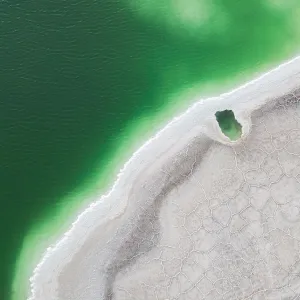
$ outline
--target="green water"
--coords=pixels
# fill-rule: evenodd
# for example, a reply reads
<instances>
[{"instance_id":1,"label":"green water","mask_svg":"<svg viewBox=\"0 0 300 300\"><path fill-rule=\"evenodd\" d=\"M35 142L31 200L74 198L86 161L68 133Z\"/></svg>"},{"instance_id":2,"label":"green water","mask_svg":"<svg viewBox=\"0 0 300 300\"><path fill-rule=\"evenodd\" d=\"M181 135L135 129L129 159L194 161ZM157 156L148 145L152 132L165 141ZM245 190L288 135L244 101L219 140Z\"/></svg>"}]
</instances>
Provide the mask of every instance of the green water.
<instances>
[{"instance_id":1,"label":"green water","mask_svg":"<svg viewBox=\"0 0 300 300\"><path fill-rule=\"evenodd\" d=\"M219 111L215 113L215 116L220 128L224 135L226 135L229 139L234 141L240 138L240 137L242 133L242 128L241 124L237 121L234 114L232 110L225 110L223 111Z\"/></svg>"},{"instance_id":2,"label":"green water","mask_svg":"<svg viewBox=\"0 0 300 300\"><path fill-rule=\"evenodd\" d=\"M46 245L49 237L66 223L67 218L76 207L84 204L86 198L79 193L107 187L118 169L138 144L161 123L190 102L184 96L187 89L191 95L201 91L215 95L221 90L251 77L254 73L263 71L297 53L299 37L292 15L296 10L273 9L258 0L246 1L222 1L229 21L222 30L208 30L210 25L189 27L179 22L164 22L163 13L158 19L151 15L145 18L143 13L135 12L127 1L62 1L55 0L25 1L0 1L0 63L1 94L0 103L0 151L1 163L0 174L1 208L0 212L1 244L0 299L12 299L21 300L26 298L24 287L27 277L21 275L34 259L34 254L41 248L40 240ZM10 289L15 275L14 292ZM30 238L24 239L30 232ZM155 5L160 3L153 0Z\"/></svg>"}]
</instances>

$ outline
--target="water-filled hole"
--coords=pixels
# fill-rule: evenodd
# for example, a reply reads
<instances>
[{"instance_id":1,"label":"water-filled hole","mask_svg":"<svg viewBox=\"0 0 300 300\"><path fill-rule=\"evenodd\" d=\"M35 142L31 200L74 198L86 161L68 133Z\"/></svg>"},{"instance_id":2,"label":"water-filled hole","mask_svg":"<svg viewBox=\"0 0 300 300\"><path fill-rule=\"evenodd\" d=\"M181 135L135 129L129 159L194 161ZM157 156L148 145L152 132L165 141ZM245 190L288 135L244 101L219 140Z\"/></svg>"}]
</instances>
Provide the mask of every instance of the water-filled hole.
<instances>
[{"instance_id":1,"label":"water-filled hole","mask_svg":"<svg viewBox=\"0 0 300 300\"><path fill-rule=\"evenodd\" d=\"M216 119L223 134L227 136L230 140L234 141L239 139L241 137L242 131L242 127L240 123L236 120L234 113L232 110L226 110L222 111L217 111L215 114Z\"/></svg>"}]
</instances>

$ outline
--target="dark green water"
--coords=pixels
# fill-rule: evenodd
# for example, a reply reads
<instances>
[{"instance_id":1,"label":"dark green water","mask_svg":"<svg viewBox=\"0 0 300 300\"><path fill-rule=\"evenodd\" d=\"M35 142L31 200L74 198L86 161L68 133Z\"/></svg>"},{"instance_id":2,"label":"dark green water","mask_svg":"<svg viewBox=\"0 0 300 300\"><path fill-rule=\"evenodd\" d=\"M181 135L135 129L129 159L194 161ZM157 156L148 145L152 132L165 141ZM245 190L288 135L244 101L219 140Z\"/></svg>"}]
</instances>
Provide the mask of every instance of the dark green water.
<instances>
[{"instance_id":1,"label":"dark green water","mask_svg":"<svg viewBox=\"0 0 300 300\"><path fill-rule=\"evenodd\" d=\"M226 135L229 139L234 141L240 138L240 137L242 133L242 127L240 123L236 120L234 113L232 110L226 110L222 111L216 111L215 116L220 128L224 135Z\"/></svg>"},{"instance_id":2,"label":"dark green water","mask_svg":"<svg viewBox=\"0 0 300 300\"><path fill-rule=\"evenodd\" d=\"M170 95L196 85L219 84L239 80L293 55L297 49L299 37L289 22L290 18L287 13L272 11L263 6L259 0L245 1L222 1L227 6L232 25L220 36L199 31L198 35L181 35L172 34L158 23L145 22L128 9L125 1L110 1L15 0L0 2L0 138L0 155L1 159L0 178L1 207L0 214L1 246L0 299L6 300L12 297L11 284L16 262L24 238L31 228L55 219L61 206L69 203L61 203L69 194L87 188L92 189L97 178L100 185L108 183L109 169L119 159L115 155L121 145L126 149L130 133L126 128L140 126L142 117L155 115L166 107L180 107L186 104L173 101ZM21 261L21 265L27 265L28 261ZM26 294L19 296L21 300L26 298Z\"/></svg>"}]
</instances>

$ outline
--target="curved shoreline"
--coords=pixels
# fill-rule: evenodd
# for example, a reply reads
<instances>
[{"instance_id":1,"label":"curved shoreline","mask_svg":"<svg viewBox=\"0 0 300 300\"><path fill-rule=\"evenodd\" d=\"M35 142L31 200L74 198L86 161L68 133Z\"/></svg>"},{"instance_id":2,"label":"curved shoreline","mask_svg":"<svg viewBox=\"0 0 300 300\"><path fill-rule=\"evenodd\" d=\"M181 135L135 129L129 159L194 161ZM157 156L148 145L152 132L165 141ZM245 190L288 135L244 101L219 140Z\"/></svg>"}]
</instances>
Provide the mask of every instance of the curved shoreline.
<instances>
[{"instance_id":1,"label":"curved shoreline","mask_svg":"<svg viewBox=\"0 0 300 300\"><path fill-rule=\"evenodd\" d=\"M156 153L154 159L168 147L177 140L178 136L191 130L191 134L195 134L200 128L205 131L208 136L222 143L233 143L221 136L212 114L217 110L228 108L234 109L237 118L242 123L244 130L242 138L246 137L250 130L249 116L247 113L262 105L269 99L283 95L297 86L297 81L300 77L300 55L255 79L229 92L213 98L199 100L180 115L171 120L166 126L139 148L125 164L118 174L117 179L108 193L104 195L98 200L92 203L87 209L77 216L71 227L56 244L47 248L41 260L35 268L30 279L31 290L31 294L27 300L33 300L37 298L39 277L46 268L48 263L58 266L58 262L62 261L67 264L66 256L71 259L70 253L63 251L65 247L71 247L74 256L77 248L84 244L85 238L90 228L94 228L111 220L122 214L127 206L127 201L120 197L120 193L129 193L128 182L131 178L135 178L139 171L153 162L147 160L147 155ZM113 217L107 217L108 213ZM103 220L99 215L103 215ZM61 257L58 255L61 251ZM111 201L107 201L109 197Z\"/></svg>"}]
</instances>

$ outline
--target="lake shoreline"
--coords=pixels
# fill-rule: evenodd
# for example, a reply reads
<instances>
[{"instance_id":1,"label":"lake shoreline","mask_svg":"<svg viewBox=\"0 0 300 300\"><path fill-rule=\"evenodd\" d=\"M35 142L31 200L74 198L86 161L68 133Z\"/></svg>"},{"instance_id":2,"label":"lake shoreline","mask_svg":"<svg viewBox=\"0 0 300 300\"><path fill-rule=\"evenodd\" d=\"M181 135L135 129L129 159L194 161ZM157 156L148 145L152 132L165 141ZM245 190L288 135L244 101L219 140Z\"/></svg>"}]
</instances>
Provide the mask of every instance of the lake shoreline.
<instances>
[{"instance_id":1,"label":"lake shoreline","mask_svg":"<svg viewBox=\"0 0 300 300\"><path fill-rule=\"evenodd\" d=\"M169 151L173 153L180 150L182 145L201 133L205 134L208 138L223 144L233 145L241 141L231 141L223 135L214 117L215 111L229 109L233 110L237 119L243 128L241 140L246 139L251 130L251 112L271 100L282 96L299 87L300 77L300 57L296 57L259 77L234 90L216 97L197 100L187 111L176 117L154 136L138 149L120 171L117 179L109 192L93 203L75 219L71 227L55 245L48 247L41 260L35 268L30 279L31 285L31 295L28 300L49 299L55 295L56 283L51 280L59 275L64 266L69 263L88 238L89 234L97 228L101 230L110 223L124 215L129 205L127 201L131 192L131 187L141 173L148 168L155 166L156 159L159 159L164 152ZM104 240L109 238L105 236Z\"/></svg>"}]
</instances>

